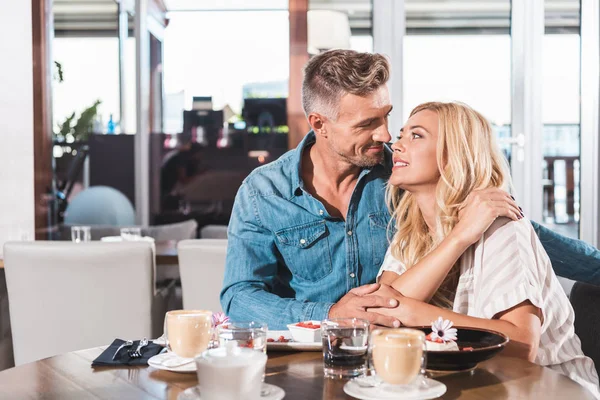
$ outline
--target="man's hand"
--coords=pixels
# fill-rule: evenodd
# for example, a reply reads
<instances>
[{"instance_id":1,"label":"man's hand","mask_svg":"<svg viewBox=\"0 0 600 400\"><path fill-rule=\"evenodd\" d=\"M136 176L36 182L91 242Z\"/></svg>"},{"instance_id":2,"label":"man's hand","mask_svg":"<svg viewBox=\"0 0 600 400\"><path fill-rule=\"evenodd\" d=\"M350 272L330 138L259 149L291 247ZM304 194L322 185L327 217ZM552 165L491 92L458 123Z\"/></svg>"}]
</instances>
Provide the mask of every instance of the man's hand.
<instances>
[{"instance_id":1,"label":"man's hand","mask_svg":"<svg viewBox=\"0 0 600 400\"><path fill-rule=\"evenodd\" d=\"M452 231L459 241L467 246L477 242L498 217L506 217L516 221L524 217L520 208L516 203L512 196L502 189L495 188L473 191L468 197L464 205L459 211L459 221Z\"/></svg>"},{"instance_id":2,"label":"man's hand","mask_svg":"<svg viewBox=\"0 0 600 400\"><path fill-rule=\"evenodd\" d=\"M330 309L328 318L359 318L367 320L372 324L393 327L400 327L400 321L396 318L366 311L367 308L394 308L398 306L398 301L392 297L385 297L378 295L371 295L380 288L380 284L371 284L352 289L335 304Z\"/></svg>"}]
</instances>

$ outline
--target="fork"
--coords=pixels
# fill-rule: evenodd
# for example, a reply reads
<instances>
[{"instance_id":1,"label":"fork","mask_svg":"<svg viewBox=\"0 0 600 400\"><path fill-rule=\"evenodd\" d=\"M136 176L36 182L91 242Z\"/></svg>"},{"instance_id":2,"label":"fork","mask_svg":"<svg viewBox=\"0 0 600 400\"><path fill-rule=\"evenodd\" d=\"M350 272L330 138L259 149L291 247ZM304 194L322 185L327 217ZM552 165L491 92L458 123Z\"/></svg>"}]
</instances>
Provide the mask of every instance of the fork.
<instances>
[{"instance_id":1,"label":"fork","mask_svg":"<svg viewBox=\"0 0 600 400\"><path fill-rule=\"evenodd\" d=\"M135 351L130 350L129 352L129 356L132 358L138 358L142 357L141 349L146 346L147 346L149 342L147 338L145 336L139 343Z\"/></svg>"},{"instance_id":2,"label":"fork","mask_svg":"<svg viewBox=\"0 0 600 400\"><path fill-rule=\"evenodd\" d=\"M120 345L114 354L112 358L113 362L119 353L124 347L129 347L133 345L133 340L127 340L127 341Z\"/></svg>"}]
</instances>

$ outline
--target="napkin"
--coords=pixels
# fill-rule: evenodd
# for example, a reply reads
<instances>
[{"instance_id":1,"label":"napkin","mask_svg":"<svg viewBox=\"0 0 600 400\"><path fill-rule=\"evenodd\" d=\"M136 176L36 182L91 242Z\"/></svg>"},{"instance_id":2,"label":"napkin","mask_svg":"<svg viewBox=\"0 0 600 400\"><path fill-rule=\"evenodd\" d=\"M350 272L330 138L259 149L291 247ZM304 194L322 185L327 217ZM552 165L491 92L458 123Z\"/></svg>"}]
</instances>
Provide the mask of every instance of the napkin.
<instances>
[{"instance_id":1,"label":"napkin","mask_svg":"<svg viewBox=\"0 0 600 400\"><path fill-rule=\"evenodd\" d=\"M136 358L131 358L128 353L129 350L135 350L139 344L139 340L134 341L132 346L122 348L114 360L112 358L119 346L126 341L119 339L115 339L111 345L98 357L92 362L92 367L105 366L144 366L148 365L148 360L162 351L163 347L150 341L149 344L141 349L142 357Z\"/></svg>"}]
</instances>

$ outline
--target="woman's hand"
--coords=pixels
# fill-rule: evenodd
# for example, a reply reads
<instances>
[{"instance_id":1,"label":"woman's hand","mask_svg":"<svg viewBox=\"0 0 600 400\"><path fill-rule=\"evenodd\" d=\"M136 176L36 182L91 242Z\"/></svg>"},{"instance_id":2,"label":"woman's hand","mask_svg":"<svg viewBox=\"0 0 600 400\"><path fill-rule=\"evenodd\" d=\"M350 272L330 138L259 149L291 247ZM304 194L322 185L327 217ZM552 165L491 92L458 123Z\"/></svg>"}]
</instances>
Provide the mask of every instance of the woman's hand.
<instances>
[{"instance_id":1,"label":"woman's hand","mask_svg":"<svg viewBox=\"0 0 600 400\"><path fill-rule=\"evenodd\" d=\"M407 323L402 319L405 318L405 313L408 309L407 305L415 301L406 297L390 286L383 284L381 284L379 289L375 292L367 296L375 295L387 298L392 298L398 300L398 305L393 308L367 308L366 311L370 313L375 313L393 317L399 320L402 325L407 325Z\"/></svg>"},{"instance_id":2,"label":"woman's hand","mask_svg":"<svg viewBox=\"0 0 600 400\"><path fill-rule=\"evenodd\" d=\"M459 221L452 232L462 245L469 246L478 241L487 230L498 217L506 217L516 221L524 217L520 208L516 203L513 197L504 190L497 188L491 188L472 192L468 197L464 205L459 211Z\"/></svg>"}]
</instances>

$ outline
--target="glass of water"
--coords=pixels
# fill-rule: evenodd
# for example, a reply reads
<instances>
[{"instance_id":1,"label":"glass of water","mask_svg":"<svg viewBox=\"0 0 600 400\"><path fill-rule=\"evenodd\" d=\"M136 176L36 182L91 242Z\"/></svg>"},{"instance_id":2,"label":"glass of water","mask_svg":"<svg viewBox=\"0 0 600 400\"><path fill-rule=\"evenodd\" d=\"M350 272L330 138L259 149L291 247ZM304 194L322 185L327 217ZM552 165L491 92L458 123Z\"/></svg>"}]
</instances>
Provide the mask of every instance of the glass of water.
<instances>
[{"instance_id":1,"label":"glass of water","mask_svg":"<svg viewBox=\"0 0 600 400\"><path fill-rule=\"evenodd\" d=\"M122 239L126 241L133 241L140 240L142 237L141 228L139 227L125 227L120 229L120 234Z\"/></svg>"},{"instance_id":2,"label":"glass of water","mask_svg":"<svg viewBox=\"0 0 600 400\"><path fill-rule=\"evenodd\" d=\"M89 226L75 226L71 227L71 238L73 242L78 243L85 242L89 242L91 239L91 227Z\"/></svg>"},{"instance_id":3,"label":"glass of water","mask_svg":"<svg viewBox=\"0 0 600 400\"><path fill-rule=\"evenodd\" d=\"M225 346L225 343L229 341L233 341L237 342L238 346L249 348L266 353L267 333L267 323L255 322L229 322L223 325L219 325L217 330L219 346Z\"/></svg>"},{"instance_id":4,"label":"glass of water","mask_svg":"<svg viewBox=\"0 0 600 400\"><path fill-rule=\"evenodd\" d=\"M365 374L367 370L368 342L369 332L369 322L365 320L354 318L340 318L338 319L327 319L321 322L321 331L323 347L324 369L324 375L328 378L350 378L360 376Z\"/></svg>"}]
</instances>

